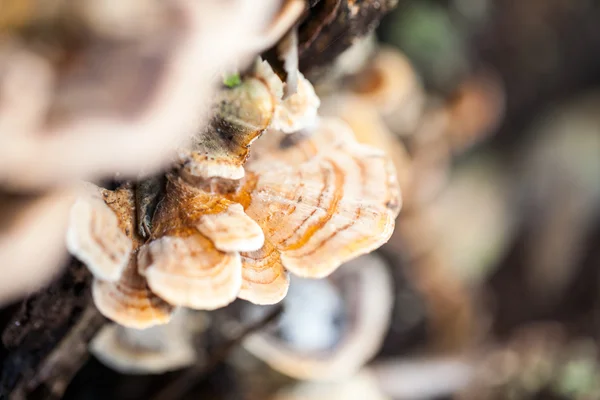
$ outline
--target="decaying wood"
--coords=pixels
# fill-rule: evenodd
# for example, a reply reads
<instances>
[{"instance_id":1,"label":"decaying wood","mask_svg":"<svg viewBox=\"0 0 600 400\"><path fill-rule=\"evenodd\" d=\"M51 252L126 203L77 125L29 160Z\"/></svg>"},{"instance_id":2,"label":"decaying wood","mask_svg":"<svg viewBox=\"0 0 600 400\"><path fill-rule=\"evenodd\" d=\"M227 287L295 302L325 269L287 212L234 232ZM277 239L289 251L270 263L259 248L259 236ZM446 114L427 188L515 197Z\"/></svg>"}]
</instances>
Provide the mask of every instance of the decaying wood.
<instances>
[{"instance_id":1,"label":"decaying wood","mask_svg":"<svg viewBox=\"0 0 600 400\"><path fill-rule=\"evenodd\" d=\"M319 77L323 70L339 55L348 48L358 39L373 31L383 16L397 5L398 0L319 0L310 10L310 15L299 28L299 47L300 69L311 80Z\"/></svg>"},{"instance_id":2,"label":"decaying wood","mask_svg":"<svg viewBox=\"0 0 600 400\"><path fill-rule=\"evenodd\" d=\"M87 344L106 321L95 308L90 293L92 278L86 267L73 259L63 275L47 288L23 301L2 334L2 343L5 349L0 365L0 399L60 398L71 379L88 357ZM397 0L311 0L309 16L298 28L300 67L314 77L357 39L373 30L383 16L396 5ZM278 310L230 341L215 353L215 361L209 364L209 368L220 362L244 336L272 321L279 314ZM138 217L138 227L142 236L147 236L151 228L149 222L157 199L152 196L137 198L142 213ZM196 368L182 375L183 383L178 390L184 392L205 369ZM139 185L153 194L159 183L149 179Z\"/></svg>"},{"instance_id":3,"label":"decaying wood","mask_svg":"<svg viewBox=\"0 0 600 400\"><path fill-rule=\"evenodd\" d=\"M64 275L53 283L49 288L27 299L23 302L2 334L2 342L7 352L0 367L0 399L43 399L60 398L70 380L87 358L87 344L96 332L106 321L94 307L90 294L91 275L85 266L73 260Z\"/></svg>"},{"instance_id":4,"label":"decaying wood","mask_svg":"<svg viewBox=\"0 0 600 400\"><path fill-rule=\"evenodd\" d=\"M207 374L217 367L221 363L224 361L234 348L238 346L248 336L264 328L272 323L280 316L283 311L283 306L277 306L263 318L245 327L234 337L226 341L215 349L211 358L204 364L200 364L190 368L179 376L154 396L152 400L167 400L181 398L190 391L203 375Z\"/></svg>"},{"instance_id":5,"label":"decaying wood","mask_svg":"<svg viewBox=\"0 0 600 400\"><path fill-rule=\"evenodd\" d=\"M152 219L154 212L164 190L165 182L164 176L161 175L157 176L152 176L137 183L135 192L136 198L136 205L138 233L141 237L145 238L150 237L152 225Z\"/></svg>"},{"instance_id":6,"label":"decaying wood","mask_svg":"<svg viewBox=\"0 0 600 400\"><path fill-rule=\"evenodd\" d=\"M88 358L88 343L105 321L105 319L93 305L88 305L75 325L55 349L42 363L34 377L28 381L18 384L10 399L42 398L46 400L61 398L71 380Z\"/></svg>"}]
</instances>

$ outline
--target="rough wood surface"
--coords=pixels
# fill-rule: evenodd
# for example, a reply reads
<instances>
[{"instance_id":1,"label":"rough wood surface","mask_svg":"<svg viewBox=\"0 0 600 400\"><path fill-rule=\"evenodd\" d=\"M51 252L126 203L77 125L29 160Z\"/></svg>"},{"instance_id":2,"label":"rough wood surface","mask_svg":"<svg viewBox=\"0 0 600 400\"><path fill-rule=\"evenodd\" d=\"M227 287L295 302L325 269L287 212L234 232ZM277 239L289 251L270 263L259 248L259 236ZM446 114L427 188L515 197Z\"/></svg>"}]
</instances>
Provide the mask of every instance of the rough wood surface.
<instances>
[{"instance_id":1,"label":"rough wood surface","mask_svg":"<svg viewBox=\"0 0 600 400\"><path fill-rule=\"evenodd\" d=\"M77 371L87 357L87 343L106 321L93 306L90 294L91 275L85 267L76 261L72 261L62 276L46 289L23 301L2 333L2 343L5 349L5 355L0 361L0 399L41 399L60 398L70 379Z\"/></svg>"},{"instance_id":2,"label":"rough wood surface","mask_svg":"<svg viewBox=\"0 0 600 400\"><path fill-rule=\"evenodd\" d=\"M398 0L321 0L312 5L308 17L299 28L299 46L300 70L310 79L317 79L331 62L358 39L375 30L382 18L397 5Z\"/></svg>"}]
</instances>

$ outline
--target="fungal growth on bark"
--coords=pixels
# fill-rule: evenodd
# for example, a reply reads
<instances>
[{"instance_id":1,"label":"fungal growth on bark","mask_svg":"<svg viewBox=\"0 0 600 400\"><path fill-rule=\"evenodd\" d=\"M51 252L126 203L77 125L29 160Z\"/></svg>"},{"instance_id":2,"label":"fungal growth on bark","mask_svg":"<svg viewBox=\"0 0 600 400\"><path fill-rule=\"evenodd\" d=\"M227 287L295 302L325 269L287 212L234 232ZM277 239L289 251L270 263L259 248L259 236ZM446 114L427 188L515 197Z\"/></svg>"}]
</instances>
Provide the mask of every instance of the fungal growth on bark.
<instances>
[{"instance_id":1,"label":"fungal growth on bark","mask_svg":"<svg viewBox=\"0 0 600 400\"><path fill-rule=\"evenodd\" d=\"M315 124L318 118L317 113L320 103L320 101L309 81L299 72L297 72L298 78L296 84L296 93L281 101L275 109L275 113L273 123L271 126L272 129L287 133L293 133L311 126Z\"/></svg>"},{"instance_id":2,"label":"fungal growth on bark","mask_svg":"<svg viewBox=\"0 0 600 400\"><path fill-rule=\"evenodd\" d=\"M84 261L93 274L101 279L114 280L119 278L128 264L130 256L134 246L132 238L135 233L132 229L134 225L134 217L129 210L133 210L133 193L131 188L125 187L116 192L112 192L90 185L86 188L89 192L85 201L81 199L74 204L71 210L71 224L67 236L67 246L72 253L77 253L79 258Z\"/></svg>"},{"instance_id":3,"label":"fungal growth on bark","mask_svg":"<svg viewBox=\"0 0 600 400\"><path fill-rule=\"evenodd\" d=\"M197 362L201 354L197 354L193 341L193 336L202 333L206 328L207 323L206 316L181 309L174 314L172 320L167 324L140 330L115 324L105 325L90 343L90 351L105 364L118 371L130 374L156 374L192 365Z\"/></svg>"},{"instance_id":4,"label":"fungal growth on bark","mask_svg":"<svg viewBox=\"0 0 600 400\"><path fill-rule=\"evenodd\" d=\"M87 264L95 276L94 297L99 308L105 315L125 326L141 327L167 322L172 306L209 310L225 306L239 297L257 304L274 304L287 294L289 283L288 271L301 277L323 278L335 271L341 264L381 246L391 235L400 206L400 193L393 165L383 151L357 143L350 128L340 120L316 117L318 100L309 82L300 75L298 92L283 101L281 97L282 83L265 62L257 62L251 73L236 86L223 88L216 102L216 111L208 127L197 135L189 148L180 149L180 160L167 175L164 193L152 215L148 238L138 235L134 188L126 185L114 191L102 190L78 201L73 210L69 238L71 252ZM286 118L298 131L290 134L274 128L278 109L288 109Z\"/></svg>"},{"instance_id":5,"label":"fungal growth on bark","mask_svg":"<svg viewBox=\"0 0 600 400\"><path fill-rule=\"evenodd\" d=\"M381 344L390 322L393 300L392 280L383 260L375 255L365 255L349 262L327 279L318 281L293 278L290 293L284 301L285 311L278 325L248 337L243 344L245 348L279 372L297 379L323 381L335 381L350 377L375 355Z\"/></svg>"},{"instance_id":6,"label":"fungal growth on bark","mask_svg":"<svg viewBox=\"0 0 600 400\"><path fill-rule=\"evenodd\" d=\"M53 279L59 271L59 266L67 256L64 247L64 239L69 211L75 197L75 191L68 189L56 189L47 193L39 194L20 194L0 192L0 257L3 261L0 266L0 272L7 278L0 280L0 304L5 304L18 298L22 293L36 291Z\"/></svg>"},{"instance_id":7,"label":"fungal growth on bark","mask_svg":"<svg viewBox=\"0 0 600 400\"><path fill-rule=\"evenodd\" d=\"M14 349L24 344L36 347L26 358L9 358L9 371L23 371L10 376L0 373L0 398L7 390L24 395L46 391L59 398L90 352L106 365L122 373L150 374L185 368L198 369L203 349L219 348L212 326L207 343L196 348L199 331L188 329L198 311L223 309L238 298L257 305L273 305L283 300L296 280L328 284L329 277L341 266L382 246L391 236L402 204L397 170L382 147L356 139L352 127L338 118L319 115L321 100L312 84L320 69L372 29L396 1L283 0L249 1L136 0L117 6L106 0L24 1L7 0L0 8L0 252L11 268L36 267L35 279L25 285L15 273L14 292L2 291L0 301L6 302L45 283L69 252L72 256L65 272L33 306L23 306L2 345ZM352 332L334 352L332 375L359 368L376 351L389 316L387 287L377 293L383 312L364 313L362 283L355 294L359 310L352 307ZM385 287L377 266L363 271ZM39 325L36 315L50 304L52 309ZM327 42L335 46L327 57L320 54ZM366 326L377 331L369 340L364 335ZM16 258L25 249L34 249L31 256ZM238 345L260 324L233 342ZM236 306L209 315L217 318ZM39 341L30 339L30 332L45 337ZM370 278L356 275L359 282L368 282Z\"/></svg>"},{"instance_id":8,"label":"fungal growth on bark","mask_svg":"<svg viewBox=\"0 0 600 400\"><path fill-rule=\"evenodd\" d=\"M178 142L185 140L187 133L203 119L220 70L231 66L234 62L244 64L269 44L262 29L272 17L279 0L269 0L259 3L247 0L201 3L184 0L155 1L140 0L117 6L110 1L53 1L49 5L35 0L21 6L18 0L3 2L0 32L0 183L19 188L32 189L80 179L98 179L118 171L133 179L141 169L156 171L167 166ZM44 167L32 169L31 164Z\"/></svg>"},{"instance_id":9,"label":"fungal growth on bark","mask_svg":"<svg viewBox=\"0 0 600 400\"><path fill-rule=\"evenodd\" d=\"M417 126L422 113L425 100L425 94L419 77L408 59L400 51L382 45L375 53L373 57L364 69L349 79L349 87L352 94L366 101L377 108L386 122L395 133L402 135L410 134Z\"/></svg>"},{"instance_id":10,"label":"fungal growth on bark","mask_svg":"<svg viewBox=\"0 0 600 400\"><path fill-rule=\"evenodd\" d=\"M272 122L276 108L283 94L283 84L267 63L257 60L253 68L252 75L247 77L237 85L220 91L215 101L211 121L205 129L192 137L190 146L179 149L179 161L182 165L183 173L202 179L221 178L237 180L244 176L244 170L243 166L248 157L251 144L259 137Z\"/></svg>"},{"instance_id":11,"label":"fungal growth on bark","mask_svg":"<svg viewBox=\"0 0 600 400\"><path fill-rule=\"evenodd\" d=\"M365 400L440 399L465 400L600 399L600 178L600 59L596 54L600 31L600 3L587 0L524 1L427 0L0 0L0 400L112 399L117 400Z\"/></svg>"},{"instance_id":12,"label":"fungal growth on bark","mask_svg":"<svg viewBox=\"0 0 600 400\"><path fill-rule=\"evenodd\" d=\"M172 307L150 291L145 280L138 272L138 251L143 242L136 228L135 219L136 214L134 190L132 185L127 184L114 191L90 187L87 195L78 199L72 208L69 229L67 233L67 244L69 251L84 262L95 277L92 288L94 303L102 314L123 325L140 329L168 322L172 312Z\"/></svg>"}]
</instances>

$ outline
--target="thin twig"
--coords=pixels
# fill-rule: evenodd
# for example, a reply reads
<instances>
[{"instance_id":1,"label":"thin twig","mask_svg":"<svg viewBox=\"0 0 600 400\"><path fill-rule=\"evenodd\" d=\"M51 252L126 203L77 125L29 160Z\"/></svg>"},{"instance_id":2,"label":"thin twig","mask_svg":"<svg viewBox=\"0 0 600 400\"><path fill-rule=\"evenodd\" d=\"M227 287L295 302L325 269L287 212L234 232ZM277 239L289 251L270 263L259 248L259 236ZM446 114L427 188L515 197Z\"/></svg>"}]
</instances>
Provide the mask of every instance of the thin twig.
<instances>
[{"instance_id":1,"label":"thin twig","mask_svg":"<svg viewBox=\"0 0 600 400\"><path fill-rule=\"evenodd\" d=\"M21 381L9 397L12 400L36 398L43 398L46 400L61 399L68 385L73 377L87 360L89 356L87 346L90 341L106 320L93 305L89 305L83 312L81 317L66 336L40 365L34 377ZM45 394L33 394L40 391Z\"/></svg>"},{"instance_id":2,"label":"thin twig","mask_svg":"<svg viewBox=\"0 0 600 400\"><path fill-rule=\"evenodd\" d=\"M279 305L260 320L244 328L238 335L217 348L210 360L205 364L194 366L183 373L171 382L153 397L152 400L171 400L181 398L192 389L201 377L207 374L220 364L224 360L225 360L231 351L236 347L249 335L265 327L279 317L283 310L283 306Z\"/></svg>"}]
</instances>

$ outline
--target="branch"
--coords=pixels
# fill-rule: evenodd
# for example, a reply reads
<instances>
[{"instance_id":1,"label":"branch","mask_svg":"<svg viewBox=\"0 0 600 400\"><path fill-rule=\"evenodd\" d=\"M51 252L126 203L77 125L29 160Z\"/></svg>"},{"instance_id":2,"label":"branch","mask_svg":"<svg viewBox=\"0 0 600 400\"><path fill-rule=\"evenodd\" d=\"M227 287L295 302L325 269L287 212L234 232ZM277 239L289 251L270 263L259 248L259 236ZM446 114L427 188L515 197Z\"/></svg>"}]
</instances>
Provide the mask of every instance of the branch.
<instances>
[{"instance_id":1,"label":"branch","mask_svg":"<svg viewBox=\"0 0 600 400\"><path fill-rule=\"evenodd\" d=\"M265 317L254 323L244 328L237 336L221 345L206 364L200 364L189 369L179 376L156 395L152 400L169 400L181 398L190 391L202 376L210 372L226 358L232 350L236 347L249 335L265 327L274 321L280 316L283 310L283 306L279 305L269 312Z\"/></svg>"},{"instance_id":2,"label":"branch","mask_svg":"<svg viewBox=\"0 0 600 400\"><path fill-rule=\"evenodd\" d=\"M62 277L57 280L48 288L23 301L20 308L2 334L2 341L7 350L7 354L1 362L0 385L0 398L19 399L41 398L45 399L60 398L71 379L88 357L87 344L106 321L93 306L90 293L91 275L81 263L72 261Z\"/></svg>"},{"instance_id":3,"label":"branch","mask_svg":"<svg viewBox=\"0 0 600 400\"><path fill-rule=\"evenodd\" d=\"M366 0L362 1L350 0L321 0L311 8L310 14L305 22L299 27L299 46L300 70L311 79L318 78L329 65L345 50L351 46L357 39L363 37L375 29L383 17L397 5L398 0Z\"/></svg>"}]
</instances>

